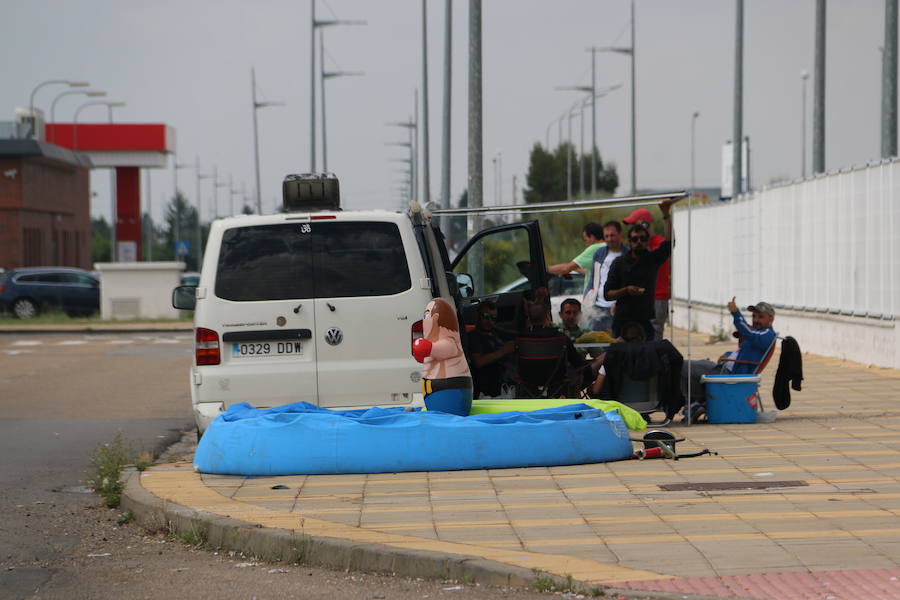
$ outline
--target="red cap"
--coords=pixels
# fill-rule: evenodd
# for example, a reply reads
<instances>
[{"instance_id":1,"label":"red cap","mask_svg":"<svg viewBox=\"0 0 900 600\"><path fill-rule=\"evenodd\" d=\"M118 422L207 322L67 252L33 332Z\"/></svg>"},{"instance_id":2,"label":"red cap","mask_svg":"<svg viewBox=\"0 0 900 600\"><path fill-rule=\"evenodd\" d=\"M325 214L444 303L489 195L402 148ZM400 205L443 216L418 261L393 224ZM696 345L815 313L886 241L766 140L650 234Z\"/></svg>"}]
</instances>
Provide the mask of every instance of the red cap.
<instances>
[{"instance_id":1,"label":"red cap","mask_svg":"<svg viewBox=\"0 0 900 600\"><path fill-rule=\"evenodd\" d=\"M623 223L632 224L641 221L653 222L653 217L649 210L644 208L638 208L632 212L629 216L623 219Z\"/></svg>"}]
</instances>

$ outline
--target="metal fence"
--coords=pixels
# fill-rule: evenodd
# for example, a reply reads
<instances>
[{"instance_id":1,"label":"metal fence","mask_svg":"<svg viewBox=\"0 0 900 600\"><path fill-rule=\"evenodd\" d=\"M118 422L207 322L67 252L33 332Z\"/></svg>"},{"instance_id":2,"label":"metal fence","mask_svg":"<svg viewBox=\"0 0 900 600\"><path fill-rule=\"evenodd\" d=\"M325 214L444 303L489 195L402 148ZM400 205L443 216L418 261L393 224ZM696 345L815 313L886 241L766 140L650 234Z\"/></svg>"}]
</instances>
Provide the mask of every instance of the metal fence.
<instances>
[{"instance_id":1,"label":"metal fence","mask_svg":"<svg viewBox=\"0 0 900 600\"><path fill-rule=\"evenodd\" d=\"M735 295L743 305L761 299L783 308L888 319L900 316L900 161L893 160L761 190L732 201L712 203L687 211L687 202L681 202L674 221L676 245L673 257L673 297L722 306ZM688 255L690 254L690 283L688 279Z\"/></svg>"}]
</instances>

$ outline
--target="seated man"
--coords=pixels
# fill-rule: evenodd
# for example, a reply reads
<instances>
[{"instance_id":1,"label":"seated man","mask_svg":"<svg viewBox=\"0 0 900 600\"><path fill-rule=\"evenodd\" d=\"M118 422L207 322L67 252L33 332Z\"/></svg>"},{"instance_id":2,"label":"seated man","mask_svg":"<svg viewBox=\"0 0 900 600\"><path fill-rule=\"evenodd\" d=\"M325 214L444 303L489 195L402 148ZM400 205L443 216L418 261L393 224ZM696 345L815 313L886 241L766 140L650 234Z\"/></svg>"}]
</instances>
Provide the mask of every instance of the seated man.
<instances>
[{"instance_id":1,"label":"seated man","mask_svg":"<svg viewBox=\"0 0 900 600\"><path fill-rule=\"evenodd\" d=\"M473 380L474 398L497 397L502 394L502 384L511 382L509 375L509 357L515 350L515 341L505 341L496 333L497 306L489 300L481 303L478 309L475 329L467 333L467 348Z\"/></svg>"},{"instance_id":2,"label":"seated man","mask_svg":"<svg viewBox=\"0 0 900 600\"><path fill-rule=\"evenodd\" d=\"M687 386L689 379L691 384L691 402L699 408L692 408L691 420L695 420L705 412L705 387L699 379L704 375L728 373L735 374L751 374L756 372L778 335L772 327L776 310L767 302L759 302L746 308L752 313L751 324L748 324L736 305L734 297L726 306L732 315L739 340L738 351L725 353L715 363L709 359L685 361L682 372L682 390L687 398Z\"/></svg>"},{"instance_id":3,"label":"seated man","mask_svg":"<svg viewBox=\"0 0 900 600\"><path fill-rule=\"evenodd\" d=\"M560 335L559 329L551 326L549 305L542 303L535 303L528 307L528 324L526 331L522 332L521 337L542 338L556 337ZM590 362L586 361L574 346L572 339L567 337L566 348L566 367L576 372L576 383L579 389L583 389L591 382L602 363L602 359L596 359Z\"/></svg>"},{"instance_id":4,"label":"seated man","mask_svg":"<svg viewBox=\"0 0 900 600\"><path fill-rule=\"evenodd\" d=\"M581 303L577 300L573 298L567 298L561 304L559 314L560 322L554 326L574 342L579 337L589 331L578 326L581 315Z\"/></svg>"}]
</instances>

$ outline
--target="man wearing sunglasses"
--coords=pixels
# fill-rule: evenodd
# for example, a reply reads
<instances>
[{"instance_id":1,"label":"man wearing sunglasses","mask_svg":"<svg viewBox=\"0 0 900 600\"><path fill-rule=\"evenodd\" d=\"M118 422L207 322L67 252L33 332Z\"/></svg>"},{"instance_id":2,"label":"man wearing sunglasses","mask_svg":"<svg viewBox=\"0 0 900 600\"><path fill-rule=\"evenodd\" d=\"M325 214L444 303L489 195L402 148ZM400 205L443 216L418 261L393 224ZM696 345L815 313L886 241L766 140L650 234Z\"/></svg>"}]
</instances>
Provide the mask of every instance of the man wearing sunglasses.
<instances>
[{"instance_id":1,"label":"man wearing sunglasses","mask_svg":"<svg viewBox=\"0 0 900 600\"><path fill-rule=\"evenodd\" d=\"M612 263L604 287L604 295L606 299L616 302L616 310L613 318L612 333L615 338L621 334L623 325L628 322L636 322L645 330L645 340L654 340L655 332L651 322L655 316L655 289L658 271L671 254L671 223L670 214L672 198L659 203L665 224L664 240L655 250L650 250L649 243L651 234L648 222L642 221L631 226L628 232L629 250Z\"/></svg>"},{"instance_id":2,"label":"man wearing sunglasses","mask_svg":"<svg viewBox=\"0 0 900 600\"><path fill-rule=\"evenodd\" d=\"M512 382L509 376L509 357L515 350L515 342L502 339L495 328L497 317L497 307L492 301L484 301L479 305L475 328L468 333L467 343L474 388L474 398L495 397L501 396L503 384Z\"/></svg>"}]
</instances>

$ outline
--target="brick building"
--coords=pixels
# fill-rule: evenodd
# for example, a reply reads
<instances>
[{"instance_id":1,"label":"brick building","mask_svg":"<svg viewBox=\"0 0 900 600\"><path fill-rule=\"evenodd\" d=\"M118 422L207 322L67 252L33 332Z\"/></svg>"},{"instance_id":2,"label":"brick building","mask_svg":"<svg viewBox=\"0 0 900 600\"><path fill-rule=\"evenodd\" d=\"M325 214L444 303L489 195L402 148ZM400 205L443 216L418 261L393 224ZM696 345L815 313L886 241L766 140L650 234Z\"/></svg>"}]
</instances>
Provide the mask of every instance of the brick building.
<instances>
[{"instance_id":1,"label":"brick building","mask_svg":"<svg viewBox=\"0 0 900 600\"><path fill-rule=\"evenodd\" d=\"M90 192L89 175L92 164L88 157L59 146L32 139L0 139L0 268L8 269L25 266L67 266L91 269L91 251Z\"/></svg>"}]
</instances>

